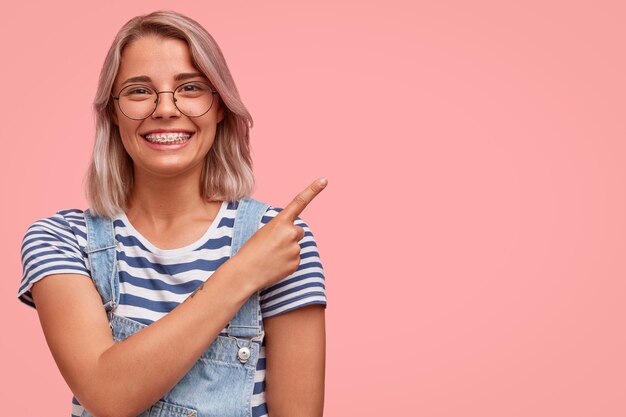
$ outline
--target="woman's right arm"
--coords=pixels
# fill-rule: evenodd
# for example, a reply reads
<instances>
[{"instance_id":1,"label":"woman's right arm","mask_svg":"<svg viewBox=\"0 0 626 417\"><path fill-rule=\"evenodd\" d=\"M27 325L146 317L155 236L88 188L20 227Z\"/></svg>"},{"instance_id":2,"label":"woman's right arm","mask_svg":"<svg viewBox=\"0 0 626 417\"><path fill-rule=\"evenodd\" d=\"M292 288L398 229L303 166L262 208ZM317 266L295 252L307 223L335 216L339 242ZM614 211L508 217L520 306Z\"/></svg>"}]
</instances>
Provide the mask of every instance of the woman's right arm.
<instances>
[{"instance_id":1,"label":"woman's right arm","mask_svg":"<svg viewBox=\"0 0 626 417\"><path fill-rule=\"evenodd\" d=\"M295 219L315 196L325 187L316 181L299 195L275 217L256 232L242 246L238 253L219 267L206 282L200 285L192 295L163 317L118 343L114 342L100 296L91 280L77 274L51 274L33 284L31 291L48 345L61 373L72 392L84 407L97 417L135 417L156 402L179 382L251 295L258 290L271 285L293 273L300 264L300 241L304 235L304 228L294 225Z\"/></svg>"},{"instance_id":2,"label":"woman's right arm","mask_svg":"<svg viewBox=\"0 0 626 417\"><path fill-rule=\"evenodd\" d=\"M73 393L85 408L98 417L113 417L136 416L156 402L184 376L250 296L257 289L250 278L241 274L235 263L228 260L187 299L162 318L118 343L114 342L100 296L92 282L83 275L69 274L50 275L34 284L31 289L45 337L59 370Z\"/></svg>"}]
</instances>

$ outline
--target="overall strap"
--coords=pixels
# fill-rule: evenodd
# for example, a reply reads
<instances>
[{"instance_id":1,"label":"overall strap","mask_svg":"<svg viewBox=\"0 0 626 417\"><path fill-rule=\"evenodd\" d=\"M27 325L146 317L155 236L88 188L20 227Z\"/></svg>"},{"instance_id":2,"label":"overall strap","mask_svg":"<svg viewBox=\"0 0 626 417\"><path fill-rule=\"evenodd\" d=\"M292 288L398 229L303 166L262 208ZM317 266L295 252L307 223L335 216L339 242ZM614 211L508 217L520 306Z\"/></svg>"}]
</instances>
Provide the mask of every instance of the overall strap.
<instances>
[{"instance_id":1,"label":"overall strap","mask_svg":"<svg viewBox=\"0 0 626 417\"><path fill-rule=\"evenodd\" d=\"M120 294L119 291L119 280L117 272L117 262L116 245L113 222L112 218L101 216L92 216L88 208L85 213L87 236L87 244L85 250L88 256L88 266L91 272L91 276L100 295L104 306L107 312L113 311L119 303Z\"/></svg>"},{"instance_id":2,"label":"overall strap","mask_svg":"<svg viewBox=\"0 0 626 417\"><path fill-rule=\"evenodd\" d=\"M244 197L239 203L234 223L231 257L235 256L247 239L248 239L258 230L261 220L269 205L253 199L249 197ZM259 322L260 308L260 291L256 291L245 303L229 323L227 330L229 335L237 337L247 337L262 338L262 330Z\"/></svg>"}]
</instances>

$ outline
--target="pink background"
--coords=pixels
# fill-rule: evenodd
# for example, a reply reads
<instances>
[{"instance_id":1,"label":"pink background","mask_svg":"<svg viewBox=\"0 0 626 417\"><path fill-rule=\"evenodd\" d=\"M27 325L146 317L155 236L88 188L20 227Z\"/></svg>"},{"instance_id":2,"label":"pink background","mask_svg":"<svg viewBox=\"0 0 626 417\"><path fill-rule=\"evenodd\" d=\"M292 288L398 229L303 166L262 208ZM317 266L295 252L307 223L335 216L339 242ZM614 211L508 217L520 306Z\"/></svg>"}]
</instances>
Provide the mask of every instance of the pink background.
<instances>
[{"instance_id":1,"label":"pink background","mask_svg":"<svg viewBox=\"0 0 626 417\"><path fill-rule=\"evenodd\" d=\"M315 234L326 273L328 350L325 416L626 416L626 333L624 328L626 281L626 156L624 106L626 98L625 7L622 1L262 1L17 2L3 7L0 40L2 44L1 154L3 278L0 282L1 403L3 416L69 416L71 395L46 345L36 313L15 298L21 277L20 242L28 225L63 208L86 208L81 183L91 150L94 129L91 105L101 64L116 31L131 17L158 9L175 9L201 22L221 45L243 98L255 120L252 139L258 188L254 196L281 208L316 177L326 175L330 184L302 214Z\"/></svg>"}]
</instances>

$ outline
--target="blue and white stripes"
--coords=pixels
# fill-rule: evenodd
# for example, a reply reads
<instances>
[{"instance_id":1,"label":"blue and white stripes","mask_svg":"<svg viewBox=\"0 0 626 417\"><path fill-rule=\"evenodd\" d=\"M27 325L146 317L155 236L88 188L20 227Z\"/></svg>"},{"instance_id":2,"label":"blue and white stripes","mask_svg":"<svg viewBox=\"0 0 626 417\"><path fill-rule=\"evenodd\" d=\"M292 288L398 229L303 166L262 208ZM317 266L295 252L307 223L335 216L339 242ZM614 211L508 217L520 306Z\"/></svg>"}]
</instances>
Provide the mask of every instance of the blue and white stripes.
<instances>
[{"instance_id":1,"label":"blue and white stripes","mask_svg":"<svg viewBox=\"0 0 626 417\"><path fill-rule=\"evenodd\" d=\"M222 264L230 258L233 228L238 202L223 202L215 219L204 235L195 242L182 248L166 250L155 247L136 230L123 213L114 219L115 232L118 243L117 251L120 282L120 304L116 310L116 314L147 324L154 322L172 310L183 301ZM30 307L35 307L30 291L32 284L50 274L79 274L90 278L84 250L86 239L86 229L83 211L76 209L58 211L54 216L39 220L32 224L25 234L22 245L23 278L18 292L19 299ZM326 305L326 298L323 269L315 241L310 228L298 217L294 224L304 228L306 236L300 241L301 251L301 261L298 270L279 282L261 291L261 316L266 318L312 304ZM255 379L255 387L252 401L254 417L267 415L265 400L265 349L262 345ZM269 207L259 225L260 229L283 209ZM81 415L82 407L74 397L72 404L72 415Z\"/></svg>"}]
</instances>

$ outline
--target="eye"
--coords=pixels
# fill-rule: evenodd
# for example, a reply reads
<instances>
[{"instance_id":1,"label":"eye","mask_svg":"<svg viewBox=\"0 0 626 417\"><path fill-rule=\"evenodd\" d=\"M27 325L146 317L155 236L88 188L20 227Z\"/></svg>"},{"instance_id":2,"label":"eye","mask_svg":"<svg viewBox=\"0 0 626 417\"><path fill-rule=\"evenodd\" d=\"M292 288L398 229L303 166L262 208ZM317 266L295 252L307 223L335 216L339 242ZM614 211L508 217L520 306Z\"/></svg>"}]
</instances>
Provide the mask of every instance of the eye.
<instances>
[{"instance_id":1,"label":"eye","mask_svg":"<svg viewBox=\"0 0 626 417\"><path fill-rule=\"evenodd\" d=\"M144 85L129 85L129 86L124 87L120 95L125 96L140 97L144 97L151 96L155 93L151 87Z\"/></svg>"},{"instance_id":2,"label":"eye","mask_svg":"<svg viewBox=\"0 0 626 417\"><path fill-rule=\"evenodd\" d=\"M202 82L191 82L182 85L178 87L176 91L177 97L181 98L190 99L199 99L206 98L210 93L210 86Z\"/></svg>"},{"instance_id":3,"label":"eye","mask_svg":"<svg viewBox=\"0 0 626 417\"><path fill-rule=\"evenodd\" d=\"M139 88L133 88L128 91L127 92L128 95L139 95L150 94L150 90L149 90L145 88L137 87Z\"/></svg>"},{"instance_id":4,"label":"eye","mask_svg":"<svg viewBox=\"0 0 626 417\"><path fill-rule=\"evenodd\" d=\"M182 85L177 88L177 91L182 92L188 93L210 91L210 87L208 84L201 82L191 82Z\"/></svg>"},{"instance_id":5,"label":"eye","mask_svg":"<svg viewBox=\"0 0 626 417\"><path fill-rule=\"evenodd\" d=\"M201 90L200 86L195 84L187 84L183 86L182 85L181 91L189 91L187 92L197 91Z\"/></svg>"}]
</instances>

